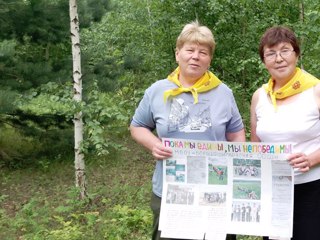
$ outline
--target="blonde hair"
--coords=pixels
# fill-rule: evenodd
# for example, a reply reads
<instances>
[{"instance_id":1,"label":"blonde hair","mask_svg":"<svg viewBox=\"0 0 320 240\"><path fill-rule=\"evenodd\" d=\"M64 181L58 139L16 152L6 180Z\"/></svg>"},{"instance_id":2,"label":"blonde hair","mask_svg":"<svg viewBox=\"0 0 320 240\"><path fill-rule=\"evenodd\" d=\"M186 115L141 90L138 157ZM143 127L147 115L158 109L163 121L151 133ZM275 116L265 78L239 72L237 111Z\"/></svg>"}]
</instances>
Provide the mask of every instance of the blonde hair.
<instances>
[{"instance_id":1,"label":"blonde hair","mask_svg":"<svg viewBox=\"0 0 320 240\"><path fill-rule=\"evenodd\" d=\"M215 48L216 44L214 38L214 37L211 31L208 27L200 25L201 24L197 21L193 21L193 22L186 24L177 39L176 44L176 50L180 50L186 42L202 44L208 46L210 51L211 56L213 55Z\"/></svg>"}]
</instances>

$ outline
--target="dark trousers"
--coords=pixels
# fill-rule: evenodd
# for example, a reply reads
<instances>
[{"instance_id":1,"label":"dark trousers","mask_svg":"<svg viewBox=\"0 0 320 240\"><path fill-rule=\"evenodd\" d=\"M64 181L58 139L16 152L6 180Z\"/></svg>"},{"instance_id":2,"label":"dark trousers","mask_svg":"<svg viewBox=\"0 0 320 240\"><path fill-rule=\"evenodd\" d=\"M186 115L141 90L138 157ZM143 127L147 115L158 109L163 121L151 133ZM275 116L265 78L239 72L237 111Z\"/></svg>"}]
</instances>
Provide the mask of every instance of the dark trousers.
<instances>
[{"instance_id":1,"label":"dark trousers","mask_svg":"<svg viewBox=\"0 0 320 240\"><path fill-rule=\"evenodd\" d=\"M162 232L158 230L160 213L161 203L161 198L152 193L151 203L151 207L153 214L153 227L152 236L152 240L178 240L176 239L162 238L160 237L161 233ZM226 240L236 240L236 235L227 234ZM184 239L179 239L182 240Z\"/></svg>"},{"instance_id":2,"label":"dark trousers","mask_svg":"<svg viewBox=\"0 0 320 240\"><path fill-rule=\"evenodd\" d=\"M291 240L315 240L320 239L320 180L314 181L302 184L296 184L294 187L294 207L293 232L293 236ZM263 240L268 240L268 237L264 237Z\"/></svg>"},{"instance_id":3,"label":"dark trousers","mask_svg":"<svg viewBox=\"0 0 320 240\"><path fill-rule=\"evenodd\" d=\"M293 231L293 236L292 240L313 240L320 239L320 179L312 182L301 184L296 184L294 188L294 208Z\"/></svg>"}]
</instances>

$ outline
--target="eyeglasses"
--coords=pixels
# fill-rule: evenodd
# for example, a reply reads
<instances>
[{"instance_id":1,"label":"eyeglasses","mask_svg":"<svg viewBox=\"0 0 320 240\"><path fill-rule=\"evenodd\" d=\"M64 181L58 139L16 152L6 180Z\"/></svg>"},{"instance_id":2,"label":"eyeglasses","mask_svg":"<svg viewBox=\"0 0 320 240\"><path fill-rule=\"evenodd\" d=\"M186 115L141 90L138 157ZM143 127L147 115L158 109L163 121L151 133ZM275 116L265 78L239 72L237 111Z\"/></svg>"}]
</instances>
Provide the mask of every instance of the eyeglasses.
<instances>
[{"instance_id":1,"label":"eyeglasses","mask_svg":"<svg viewBox=\"0 0 320 240\"><path fill-rule=\"evenodd\" d=\"M271 62L269 61L274 61L276 58L278 54L278 52L274 51L271 51L265 54L264 55L265 60ZM279 51L279 55L284 59L289 57L294 51L292 48L292 50L290 49L284 49L280 51Z\"/></svg>"}]
</instances>

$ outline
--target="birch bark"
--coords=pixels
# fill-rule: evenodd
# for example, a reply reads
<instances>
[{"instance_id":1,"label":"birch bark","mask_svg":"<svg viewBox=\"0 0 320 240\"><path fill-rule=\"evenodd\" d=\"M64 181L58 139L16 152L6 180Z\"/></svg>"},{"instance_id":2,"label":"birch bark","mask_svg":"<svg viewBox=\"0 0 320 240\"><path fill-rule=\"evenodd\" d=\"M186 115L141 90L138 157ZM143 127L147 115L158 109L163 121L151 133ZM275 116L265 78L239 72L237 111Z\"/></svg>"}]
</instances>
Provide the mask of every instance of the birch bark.
<instances>
[{"instance_id":1,"label":"birch bark","mask_svg":"<svg viewBox=\"0 0 320 240\"><path fill-rule=\"evenodd\" d=\"M82 99L82 84L81 61L80 41L79 26L79 21L77 7L77 0L69 0L70 14L70 22L71 38L72 46L73 68L73 81L74 95L73 97L76 102L81 103ZM75 113L74 118L74 136L75 144L74 148L75 154L75 175L76 187L78 187L80 191L80 199L84 199L87 195L86 185L85 170L85 164L84 155L81 151L80 146L83 139L83 130L82 111Z\"/></svg>"}]
</instances>

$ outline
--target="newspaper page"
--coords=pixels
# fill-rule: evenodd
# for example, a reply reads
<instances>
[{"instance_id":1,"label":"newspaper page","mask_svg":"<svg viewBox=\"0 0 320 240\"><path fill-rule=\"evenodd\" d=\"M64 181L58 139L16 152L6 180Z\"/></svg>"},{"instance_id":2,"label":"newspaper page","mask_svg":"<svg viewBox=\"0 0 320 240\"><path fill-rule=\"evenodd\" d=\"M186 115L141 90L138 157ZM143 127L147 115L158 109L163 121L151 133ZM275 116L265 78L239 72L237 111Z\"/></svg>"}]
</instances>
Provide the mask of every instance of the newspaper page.
<instances>
[{"instance_id":1,"label":"newspaper page","mask_svg":"<svg viewBox=\"0 0 320 240\"><path fill-rule=\"evenodd\" d=\"M293 170L285 158L293 151L291 143L263 143L241 142L222 142L200 141L181 139L163 139L164 145L173 149L173 156L163 162L163 192L161 206L159 229L163 238L224 240L227 233L246 235L267 236L277 239L288 239L292 238L293 212L293 192L294 182Z\"/></svg>"}]
</instances>

